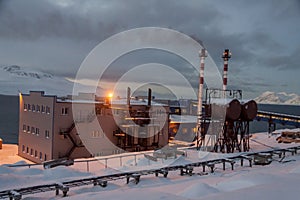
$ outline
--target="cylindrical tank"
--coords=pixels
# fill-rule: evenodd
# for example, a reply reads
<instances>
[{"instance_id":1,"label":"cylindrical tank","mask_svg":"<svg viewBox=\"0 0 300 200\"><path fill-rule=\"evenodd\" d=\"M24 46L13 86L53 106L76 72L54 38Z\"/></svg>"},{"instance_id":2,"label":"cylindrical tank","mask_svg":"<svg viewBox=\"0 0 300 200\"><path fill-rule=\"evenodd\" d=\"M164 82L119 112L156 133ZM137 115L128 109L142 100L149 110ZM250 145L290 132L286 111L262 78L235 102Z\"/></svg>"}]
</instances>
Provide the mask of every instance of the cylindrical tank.
<instances>
[{"instance_id":1,"label":"cylindrical tank","mask_svg":"<svg viewBox=\"0 0 300 200\"><path fill-rule=\"evenodd\" d=\"M257 107L257 103L253 100L251 100L242 105L241 119L242 118L244 120L250 121L254 119L256 117L258 108Z\"/></svg>"},{"instance_id":2,"label":"cylindrical tank","mask_svg":"<svg viewBox=\"0 0 300 200\"><path fill-rule=\"evenodd\" d=\"M240 103L237 99L233 99L228 105L227 109L226 110L226 119L232 120L236 120L240 118L242 108Z\"/></svg>"}]
</instances>

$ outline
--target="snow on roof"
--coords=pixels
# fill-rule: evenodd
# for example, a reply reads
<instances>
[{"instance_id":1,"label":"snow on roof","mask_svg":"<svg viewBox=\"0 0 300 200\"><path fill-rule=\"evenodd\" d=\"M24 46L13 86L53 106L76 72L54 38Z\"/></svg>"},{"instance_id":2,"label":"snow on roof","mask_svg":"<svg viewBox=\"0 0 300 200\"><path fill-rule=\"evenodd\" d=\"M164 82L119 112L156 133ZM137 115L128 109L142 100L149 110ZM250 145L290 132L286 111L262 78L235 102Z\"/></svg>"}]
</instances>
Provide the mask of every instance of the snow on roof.
<instances>
[{"instance_id":1,"label":"snow on roof","mask_svg":"<svg viewBox=\"0 0 300 200\"><path fill-rule=\"evenodd\" d=\"M223 105L227 105L234 99L223 98L211 98L210 101L211 104Z\"/></svg>"},{"instance_id":2,"label":"snow on roof","mask_svg":"<svg viewBox=\"0 0 300 200\"><path fill-rule=\"evenodd\" d=\"M174 114L170 115L171 124L172 123L197 123L197 116L191 115L177 115Z\"/></svg>"},{"instance_id":3,"label":"snow on roof","mask_svg":"<svg viewBox=\"0 0 300 200\"><path fill-rule=\"evenodd\" d=\"M62 102L71 103L78 103L93 104L99 104L104 102L90 100L86 100L74 99L67 99L57 98L57 102L64 103Z\"/></svg>"},{"instance_id":4,"label":"snow on roof","mask_svg":"<svg viewBox=\"0 0 300 200\"><path fill-rule=\"evenodd\" d=\"M135 99L130 99L130 105L148 105L148 100L146 99L141 99L143 100L137 99L139 100ZM127 103L127 99L114 99L110 102L114 105L114 104L117 105L126 105ZM153 101L151 101L151 105L154 106L165 106L167 105L163 104Z\"/></svg>"}]
</instances>

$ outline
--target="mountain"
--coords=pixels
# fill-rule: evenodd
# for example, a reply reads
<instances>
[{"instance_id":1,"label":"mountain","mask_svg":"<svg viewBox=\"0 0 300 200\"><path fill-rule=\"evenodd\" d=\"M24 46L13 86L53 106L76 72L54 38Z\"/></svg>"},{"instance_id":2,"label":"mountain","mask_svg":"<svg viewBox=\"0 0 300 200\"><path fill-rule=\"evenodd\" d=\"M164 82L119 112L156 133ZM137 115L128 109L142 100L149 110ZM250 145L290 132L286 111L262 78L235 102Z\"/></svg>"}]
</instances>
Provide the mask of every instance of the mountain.
<instances>
[{"instance_id":1,"label":"mountain","mask_svg":"<svg viewBox=\"0 0 300 200\"><path fill-rule=\"evenodd\" d=\"M24 93L29 93L29 91L45 91L45 94L50 95L65 96L72 93L73 89L73 82L64 77L55 76L51 74L25 68L15 65L5 66L0 67L0 94L9 95L18 95L19 92ZM90 87L82 85L82 92L91 91ZM101 88L96 92L101 92Z\"/></svg>"},{"instance_id":2,"label":"mountain","mask_svg":"<svg viewBox=\"0 0 300 200\"><path fill-rule=\"evenodd\" d=\"M265 92L256 98L254 100L259 103L274 104L291 104L300 105L300 96L294 93L288 94L284 92L274 93L276 92L265 91L267 92Z\"/></svg>"}]
</instances>

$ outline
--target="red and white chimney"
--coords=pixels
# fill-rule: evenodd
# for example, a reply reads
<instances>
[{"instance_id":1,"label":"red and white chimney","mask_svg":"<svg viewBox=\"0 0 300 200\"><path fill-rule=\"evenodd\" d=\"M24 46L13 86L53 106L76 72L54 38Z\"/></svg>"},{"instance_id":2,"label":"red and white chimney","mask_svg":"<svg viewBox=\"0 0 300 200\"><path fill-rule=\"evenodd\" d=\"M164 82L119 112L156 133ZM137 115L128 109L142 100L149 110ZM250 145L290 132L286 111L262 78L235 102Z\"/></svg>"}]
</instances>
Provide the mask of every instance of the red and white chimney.
<instances>
[{"instance_id":1,"label":"red and white chimney","mask_svg":"<svg viewBox=\"0 0 300 200\"><path fill-rule=\"evenodd\" d=\"M204 76L204 69L205 59L207 56L207 51L204 49L203 49L199 52L200 62L200 73L199 84L198 99L197 116L198 114L197 121L197 148L199 148L199 141L201 133L201 126L202 108L202 100L203 94Z\"/></svg>"},{"instance_id":2,"label":"red and white chimney","mask_svg":"<svg viewBox=\"0 0 300 200\"><path fill-rule=\"evenodd\" d=\"M229 49L225 49L223 53L222 57L224 61L223 79L223 85L224 97L226 97L225 94L226 96L227 85L228 69L228 61L231 57L231 51L230 53Z\"/></svg>"}]
</instances>

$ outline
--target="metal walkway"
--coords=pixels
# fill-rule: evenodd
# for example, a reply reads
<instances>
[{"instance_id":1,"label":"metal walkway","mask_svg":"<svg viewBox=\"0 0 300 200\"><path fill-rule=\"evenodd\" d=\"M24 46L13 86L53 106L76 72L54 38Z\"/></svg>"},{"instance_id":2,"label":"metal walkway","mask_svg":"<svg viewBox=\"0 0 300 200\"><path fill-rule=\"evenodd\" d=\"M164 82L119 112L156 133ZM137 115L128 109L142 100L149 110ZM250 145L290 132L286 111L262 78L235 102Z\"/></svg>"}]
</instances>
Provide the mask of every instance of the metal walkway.
<instances>
[{"instance_id":1,"label":"metal walkway","mask_svg":"<svg viewBox=\"0 0 300 200\"><path fill-rule=\"evenodd\" d=\"M269 123L270 124L278 124L294 126L294 127L299 128L300 126L300 116L291 115L279 113L263 111L258 111L257 113L256 120L259 121L265 121Z\"/></svg>"},{"instance_id":2,"label":"metal walkway","mask_svg":"<svg viewBox=\"0 0 300 200\"><path fill-rule=\"evenodd\" d=\"M91 185L105 187L107 186L108 181L112 181L120 179L126 179L127 185L130 181L130 178L136 184L138 184L141 176L155 174L156 177L160 174L167 178L169 171L180 171L180 175L187 175L191 176L194 174L193 171L195 167L202 167L203 173L199 173L199 175L205 175L209 174L204 171L208 168L212 174L213 173L217 164L222 164L224 171L226 168L226 163L231 165L231 170L234 170L234 166L237 161L240 161L240 166L243 166L243 161L248 160L250 168L252 166L253 156L261 153L273 155L278 155L280 159L282 155L285 156L286 152L290 152L292 155L296 154L299 149L300 151L300 146L281 149L274 149L266 151L259 152L243 153L237 156L198 162L191 163L182 165L172 165L165 167L157 169L143 170L130 172L126 172L107 175L92 177L81 179L74 180L57 183L34 186L22 188L0 191L0 199L21 200L23 195L26 195L40 193L44 192L55 191L55 195L59 195L60 190L65 198L70 188L83 186L87 185Z\"/></svg>"}]
</instances>

